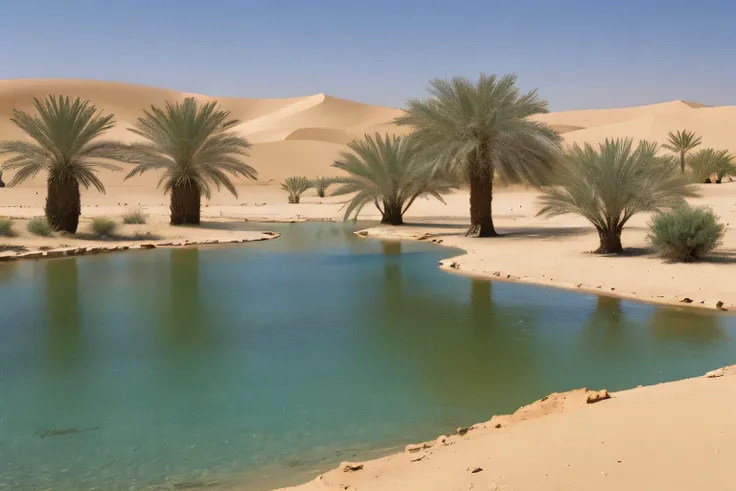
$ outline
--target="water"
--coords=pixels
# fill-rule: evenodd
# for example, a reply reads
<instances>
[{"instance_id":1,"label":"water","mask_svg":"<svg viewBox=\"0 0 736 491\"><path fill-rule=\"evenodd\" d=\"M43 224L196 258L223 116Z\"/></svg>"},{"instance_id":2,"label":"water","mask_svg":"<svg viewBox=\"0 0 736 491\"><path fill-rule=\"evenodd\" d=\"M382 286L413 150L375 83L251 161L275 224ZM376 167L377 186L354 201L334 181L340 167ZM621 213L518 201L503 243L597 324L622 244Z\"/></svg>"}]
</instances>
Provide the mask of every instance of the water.
<instances>
[{"instance_id":1,"label":"water","mask_svg":"<svg viewBox=\"0 0 736 491\"><path fill-rule=\"evenodd\" d=\"M306 480L342 460L365 459L514 409L552 392L583 386L613 390L692 376L735 361L736 353L736 318L683 311L539 287L472 280L437 270L436 261L459 253L421 242L385 243L356 237L342 224L269 225L262 227L284 233L280 239L233 248L153 250L92 257L0 265L0 490L107 491L191 487L222 480L222 488L236 485L255 490Z\"/></svg>"}]
</instances>

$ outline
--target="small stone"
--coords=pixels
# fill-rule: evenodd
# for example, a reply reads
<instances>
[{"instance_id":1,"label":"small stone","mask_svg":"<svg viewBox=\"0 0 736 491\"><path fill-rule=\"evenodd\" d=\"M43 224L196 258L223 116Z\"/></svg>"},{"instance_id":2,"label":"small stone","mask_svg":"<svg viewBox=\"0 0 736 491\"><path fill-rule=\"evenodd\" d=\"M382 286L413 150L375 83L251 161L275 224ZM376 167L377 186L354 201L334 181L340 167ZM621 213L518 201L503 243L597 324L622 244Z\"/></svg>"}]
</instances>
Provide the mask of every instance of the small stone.
<instances>
[{"instance_id":1,"label":"small stone","mask_svg":"<svg viewBox=\"0 0 736 491\"><path fill-rule=\"evenodd\" d=\"M478 473L482 471L483 469L480 467L475 467L469 472L474 473Z\"/></svg>"},{"instance_id":2,"label":"small stone","mask_svg":"<svg viewBox=\"0 0 736 491\"><path fill-rule=\"evenodd\" d=\"M447 443L447 441L448 437L444 435L440 435L437 439L436 441L438 445L443 445Z\"/></svg>"},{"instance_id":3,"label":"small stone","mask_svg":"<svg viewBox=\"0 0 736 491\"><path fill-rule=\"evenodd\" d=\"M715 378L722 377L725 373L725 368L721 368L714 370L710 371L705 374L706 378Z\"/></svg>"},{"instance_id":4,"label":"small stone","mask_svg":"<svg viewBox=\"0 0 736 491\"><path fill-rule=\"evenodd\" d=\"M495 426L496 429L498 429L502 427L502 424L501 423L497 423Z\"/></svg>"},{"instance_id":5,"label":"small stone","mask_svg":"<svg viewBox=\"0 0 736 491\"><path fill-rule=\"evenodd\" d=\"M459 427L456 429L456 433L460 436L464 436L469 430L469 428L465 427Z\"/></svg>"},{"instance_id":6,"label":"small stone","mask_svg":"<svg viewBox=\"0 0 736 491\"><path fill-rule=\"evenodd\" d=\"M678 302L683 303L688 303L688 304L693 302L693 300L691 298L687 297L682 297L678 299Z\"/></svg>"},{"instance_id":7,"label":"small stone","mask_svg":"<svg viewBox=\"0 0 736 491\"><path fill-rule=\"evenodd\" d=\"M353 472L361 470L364 468L364 465L362 464L348 462L344 462L341 464L341 468L343 472Z\"/></svg>"},{"instance_id":8,"label":"small stone","mask_svg":"<svg viewBox=\"0 0 736 491\"><path fill-rule=\"evenodd\" d=\"M421 444L410 444L405 447L405 452L410 453L415 453L420 451L424 449L424 446Z\"/></svg>"},{"instance_id":9,"label":"small stone","mask_svg":"<svg viewBox=\"0 0 736 491\"><path fill-rule=\"evenodd\" d=\"M610 399L610 393L604 389L599 391L588 391L586 403L590 404L598 402L602 400Z\"/></svg>"}]
</instances>

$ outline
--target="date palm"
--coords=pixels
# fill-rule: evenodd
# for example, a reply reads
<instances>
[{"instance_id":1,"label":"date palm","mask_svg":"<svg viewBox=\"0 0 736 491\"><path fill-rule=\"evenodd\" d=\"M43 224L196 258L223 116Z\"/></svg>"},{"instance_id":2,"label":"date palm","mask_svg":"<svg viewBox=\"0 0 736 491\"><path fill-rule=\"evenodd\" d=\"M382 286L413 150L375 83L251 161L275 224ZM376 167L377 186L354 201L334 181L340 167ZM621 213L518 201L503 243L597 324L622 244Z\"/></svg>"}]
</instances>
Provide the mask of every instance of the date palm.
<instances>
[{"instance_id":1,"label":"date palm","mask_svg":"<svg viewBox=\"0 0 736 491\"><path fill-rule=\"evenodd\" d=\"M48 96L42 99L33 98L36 115L14 109L11 121L33 141L0 141L0 154L16 154L4 162L3 169L17 171L7 186L15 186L43 171L47 172L47 195L45 211L48 222L55 230L75 233L78 227L81 206L80 185L86 188L94 187L101 193L105 192L104 185L95 173L98 169L119 170L110 160L119 160L123 143L98 138L114 126L113 115L104 115L93 105L78 98L72 101L64 96Z\"/></svg>"},{"instance_id":2,"label":"date palm","mask_svg":"<svg viewBox=\"0 0 736 491\"><path fill-rule=\"evenodd\" d=\"M558 133L545 124L527 119L531 116L548 112L548 102L539 99L536 90L522 95L516 85L517 77L512 74L501 76L481 74L476 83L460 76L449 80L434 79L430 83L429 98L422 100L410 100L407 104L406 114L395 119L397 124L412 126L424 155L431 162L463 177L470 185L470 216L471 226L466 236L487 237L496 235L492 217L493 182L495 177L505 183L526 183L537 186L545 183L556 160L559 156L561 138Z\"/></svg>"},{"instance_id":3,"label":"date palm","mask_svg":"<svg viewBox=\"0 0 736 491\"><path fill-rule=\"evenodd\" d=\"M621 233L628 220L637 213L657 211L662 208L671 208L682 202L683 198L695 196L695 191L688 178L679 172L677 163L671 156L658 156L658 145L644 140L634 147L631 139L619 140L607 140L596 149L587 142L582 148L576 144L567 152L553 185L546 188L539 200L541 205L538 215L549 217L567 214L577 214L591 222L597 230L600 242L599 247L595 252L603 254L616 254L622 252Z\"/></svg>"},{"instance_id":4,"label":"date palm","mask_svg":"<svg viewBox=\"0 0 736 491\"><path fill-rule=\"evenodd\" d=\"M237 197L238 193L229 176L235 176L256 179L257 171L241 160L249 155L248 150L251 146L245 137L231 131L240 122L236 119L230 119L230 112L222 109L215 101L200 104L195 98L187 98L181 103L166 103L164 108L153 106L141 116L130 130L147 141L133 143L128 149L125 160L135 165L125 179L150 171L164 170L159 186L163 185L164 193L171 193L170 210L170 224L175 225L200 224L201 196L210 199L212 182L219 191L222 186Z\"/></svg>"},{"instance_id":5,"label":"date palm","mask_svg":"<svg viewBox=\"0 0 736 491\"><path fill-rule=\"evenodd\" d=\"M685 173L686 156L689 151L692 150L701 144L701 137L696 137L695 133L694 133L685 129L679 130L676 133L668 132L668 143L661 146L662 147L675 153L679 153L680 159L680 164L681 172Z\"/></svg>"},{"instance_id":6,"label":"date palm","mask_svg":"<svg viewBox=\"0 0 736 491\"><path fill-rule=\"evenodd\" d=\"M335 183L335 178L331 177L327 177L321 176L316 178L312 180L312 186L316 189L317 193L320 198L324 198L327 188L331 185Z\"/></svg>"},{"instance_id":7,"label":"date palm","mask_svg":"<svg viewBox=\"0 0 736 491\"><path fill-rule=\"evenodd\" d=\"M377 132L374 137L366 134L363 140L356 139L348 143L349 151L342 151L332 166L347 173L347 177L336 178L335 183L342 185L332 194L336 196L354 193L346 209L344 218L348 219L353 213L356 218L366 204L373 203L382 215L381 223L396 225L403 225L403 215L418 197L426 195L432 196L444 203L441 195L449 192L457 184L447 175L424 164L418 157L419 148L415 139L408 136L382 136Z\"/></svg>"},{"instance_id":8,"label":"date palm","mask_svg":"<svg viewBox=\"0 0 736 491\"><path fill-rule=\"evenodd\" d=\"M284 181L281 185L281 188L289 193L288 198L288 202L292 204L299 204L301 195L313 186L312 182L307 178L303 176L292 176L284 179Z\"/></svg>"},{"instance_id":9,"label":"date palm","mask_svg":"<svg viewBox=\"0 0 736 491\"><path fill-rule=\"evenodd\" d=\"M724 176L736 174L736 167L733 162L734 158L727 150L721 150L717 151L711 148L705 148L689 155L686 160L687 164L692 170L692 176L695 183L710 183L712 175L716 175L716 183L721 183Z\"/></svg>"}]
</instances>

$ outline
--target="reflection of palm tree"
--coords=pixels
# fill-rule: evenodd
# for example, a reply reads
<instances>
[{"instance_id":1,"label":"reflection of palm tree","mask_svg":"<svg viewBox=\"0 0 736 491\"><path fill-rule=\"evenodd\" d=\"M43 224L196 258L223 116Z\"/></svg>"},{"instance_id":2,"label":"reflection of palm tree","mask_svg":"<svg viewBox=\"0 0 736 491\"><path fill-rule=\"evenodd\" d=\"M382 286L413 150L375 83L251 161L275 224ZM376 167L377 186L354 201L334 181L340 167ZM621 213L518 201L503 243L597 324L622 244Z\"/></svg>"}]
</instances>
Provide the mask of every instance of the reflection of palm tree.
<instances>
[{"instance_id":1,"label":"reflection of palm tree","mask_svg":"<svg viewBox=\"0 0 736 491\"><path fill-rule=\"evenodd\" d=\"M720 315L709 313L700 313L663 307L656 307L650 321L650 326L653 337L662 340L673 340L705 343L722 339L726 336L723 327L723 320Z\"/></svg>"},{"instance_id":2,"label":"reflection of palm tree","mask_svg":"<svg viewBox=\"0 0 736 491\"><path fill-rule=\"evenodd\" d=\"M185 248L170 250L168 276L169 280L168 301L162 303L167 312L161 322L162 331L167 339L173 346L193 346L209 334L204 325L202 311L202 305L199 292L199 251L195 248Z\"/></svg>"},{"instance_id":3,"label":"reflection of palm tree","mask_svg":"<svg viewBox=\"0 0 736 491\"><path fill-rule=\"evenodd\" d=\"M60 259L49 261L44 264L45 277L44 292L45 301L46 325L48 329L48 338L47 351L49 359L52 363L67 366L71 364L80 356L79 350L81 345L82 327L79 310L78 281L77 263L76 259Z\"/></svg>"},{"instance_id":4,"label":"reflection of palm tree","mask_svg":"<svg viewBox=\"0 0 736 491\"><path fill-rule=\"evenodd\" d=\"M401 311L403 303L403 286L401 254L402 246L401 241L380 241L381 250L384 256L384 285L383 290L385 301L385 309L395 314Z\"/></svg>"},{"instance_id":5,"label":"reflection of palm tree","mask_svg":"<svg viewBox=\"0 0 736 491\"><path fill-rule=\"evenodd\" d=\"M470 284L471 290L470 294L471 304L471 314L474 324L478 327L484 324L493 324L492 286L492 282L485 280L470 280Z\"/></svg>"}]
</instances>

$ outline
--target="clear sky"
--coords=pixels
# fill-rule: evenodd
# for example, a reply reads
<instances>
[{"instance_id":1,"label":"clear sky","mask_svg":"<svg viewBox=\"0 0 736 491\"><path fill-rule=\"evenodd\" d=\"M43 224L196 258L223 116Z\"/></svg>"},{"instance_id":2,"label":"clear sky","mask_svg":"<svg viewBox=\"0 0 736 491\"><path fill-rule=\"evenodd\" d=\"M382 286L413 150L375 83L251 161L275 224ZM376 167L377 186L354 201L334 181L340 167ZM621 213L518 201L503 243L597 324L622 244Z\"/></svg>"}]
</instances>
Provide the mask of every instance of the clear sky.
<instances>
[{"instance_id":1,"label":"clear sky","mask_svg":"<svg viewBox=\"0 0 736 491\"><path fill-rule=\"evenodd\" d=\"M218 96L259 97L286 97L323 93L370 103L401 107L407 98L424 96L429 78L459 75L475 77L480 73L517 73L522 89L538 88L553 110L626 106L682 99L713 105L736 104L736 3L732 0L365 0L0 0L0 78L83 78L137 83Z\"/></svg>"}]
</instances>

